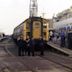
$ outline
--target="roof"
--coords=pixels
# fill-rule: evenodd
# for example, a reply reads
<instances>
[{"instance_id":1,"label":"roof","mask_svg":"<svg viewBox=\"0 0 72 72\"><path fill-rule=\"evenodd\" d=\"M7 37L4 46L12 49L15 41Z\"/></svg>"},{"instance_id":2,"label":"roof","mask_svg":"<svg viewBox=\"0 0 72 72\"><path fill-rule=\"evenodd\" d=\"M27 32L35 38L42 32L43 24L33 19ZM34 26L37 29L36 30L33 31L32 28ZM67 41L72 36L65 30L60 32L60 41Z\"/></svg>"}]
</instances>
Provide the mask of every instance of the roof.
<instances>
[{"instance_id":1,"label":"roof","mask_svg":"<svg viewBox=\"0 0 72 72\"><path fill-rule=\"evenodd\" d=\"M49 21L50 20L40 17L30 17L28 18L21 23L16 27L15 28L19 27L20 25L26 22L30 22L32 20L30 19L38 20L42 20L44 24L45 23L48 23Z\"/></svg>"}]
</instances>

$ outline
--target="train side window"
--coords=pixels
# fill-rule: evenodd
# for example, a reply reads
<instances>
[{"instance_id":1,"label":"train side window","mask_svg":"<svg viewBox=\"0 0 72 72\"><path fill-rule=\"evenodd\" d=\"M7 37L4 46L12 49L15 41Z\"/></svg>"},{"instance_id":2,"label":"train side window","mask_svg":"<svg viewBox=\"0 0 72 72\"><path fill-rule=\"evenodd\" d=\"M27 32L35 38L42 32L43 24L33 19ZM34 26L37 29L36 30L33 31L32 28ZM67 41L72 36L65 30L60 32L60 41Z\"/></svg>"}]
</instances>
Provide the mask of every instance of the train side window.
<instances>
[{"instance_id":1,"label":"train side window","mask_svg":"<svg viewBox=\"0 0 72 72\"><path fill-rule=\"evenodd\" d=\"M48 26L43 26L43 28L46 28Z\"/></svg>"},{"instance_id":2,"label":"train side window","mask_svg":"<svg viewBox=\"0 0 72 72\"><path fill-rule=\"evenodd\" d=\"M27 35L30 36L30 32L27 32Z\"/></svg>"},{"instance_id":3,"label":"train side window","mask_svg":"<svg viewBox=\"0 0 72 72\"><path fill-rule=\"evenodd\" d=\"M46 32L43 32L43 35L46 35Z\"/></svg>"},{"instance_id":4,"label":"train side window","mask_svg":"<svg viewBox=\"0 0 72 72\"><path fill-rule=\"evenodd\" d=\"M33 27L36 28L40 28L41 24L42 23L38 21L34 21L33 23Z\"/></svg>"}]
</instances>

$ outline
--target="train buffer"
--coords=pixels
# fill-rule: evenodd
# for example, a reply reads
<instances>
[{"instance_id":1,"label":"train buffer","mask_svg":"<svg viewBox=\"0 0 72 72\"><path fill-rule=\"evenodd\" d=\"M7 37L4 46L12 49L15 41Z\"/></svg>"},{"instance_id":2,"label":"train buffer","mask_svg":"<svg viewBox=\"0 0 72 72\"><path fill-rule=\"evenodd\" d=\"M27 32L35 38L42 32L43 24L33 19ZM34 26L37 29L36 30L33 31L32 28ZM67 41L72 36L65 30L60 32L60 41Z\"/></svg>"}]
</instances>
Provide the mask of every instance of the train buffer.
<instances>
[{"instance_id":1,"label":"train buffer","mask_svg":"<svg viewBox=\"0 0 72 72\"><path fill-rule=\"evenodd\" d=\"M72 50L64 47L60 47L59 45L52 42L48 42L47 44L52 48L57 51L61 52L62 54L66 54L67 56L72 57Z\"/></svg>"}]
</instances>

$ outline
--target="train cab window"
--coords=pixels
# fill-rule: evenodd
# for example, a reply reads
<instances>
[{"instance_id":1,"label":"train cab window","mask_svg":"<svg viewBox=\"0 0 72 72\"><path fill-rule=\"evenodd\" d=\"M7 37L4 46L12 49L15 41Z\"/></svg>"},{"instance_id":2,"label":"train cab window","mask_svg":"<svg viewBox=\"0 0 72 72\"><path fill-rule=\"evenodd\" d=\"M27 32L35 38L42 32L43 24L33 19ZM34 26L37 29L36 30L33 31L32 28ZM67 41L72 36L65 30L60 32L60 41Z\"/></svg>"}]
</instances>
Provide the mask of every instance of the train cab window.
<instances>
[{"instance_id":1,"label":"train cab window","mask_svg":"<svg viewBox=\"0 0 72 72\"><path fill-rule=\"evenodd\" d=\"M40 23L36 23L34 24L38 26L39 24Z\"/></svg>"},{"instance_id":2,"label":"train cab window","mask_svg":"<svg viewBox=\"0 0 72 72\"><path fill-rule=\"evenodd\" d=\"M40 28L41 24L39 21L34 21L33 23L33 27L36 28Z\"/></svg>"},{"instance_id":3,"label":"train cab window","mask_svg":"<svg viewBox=\"0 0 72 72\"><path fill-rule=\"evenodd\" d=\"M39 27L39 23L35 23L35 27L38 28Z\"/></svg>"}]
</instances>

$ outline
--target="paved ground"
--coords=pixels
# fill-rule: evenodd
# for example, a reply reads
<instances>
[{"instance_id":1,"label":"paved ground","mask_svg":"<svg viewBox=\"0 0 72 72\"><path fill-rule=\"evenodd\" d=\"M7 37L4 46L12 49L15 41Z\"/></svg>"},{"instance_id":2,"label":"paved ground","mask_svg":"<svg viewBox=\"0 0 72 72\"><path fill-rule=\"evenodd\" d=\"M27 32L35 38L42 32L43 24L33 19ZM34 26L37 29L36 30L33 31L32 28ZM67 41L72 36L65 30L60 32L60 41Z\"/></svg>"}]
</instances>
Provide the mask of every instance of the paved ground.
<instances>
[{"instance_id":1,"label":"paved ground","mask_svg":"<svg viewBox=\"0 0 72 72\"><path fill-rule=\"evenodd\" d=\"M32 71L32 72L35 72L36 71L36 72L41 72L42 70L43 72L47 72L48 71L48 72L56 72L57 71L57 72L70 72L71 70L68 69L61 66L50 61L47 60L40 57L39 56L32 57L30 56L30 57L26 56L25 57L7 57L7 58L4 58L0 60L0 70L5 70L5 69L10 71L7 71L7 72L10 72L13 71L13 72L21 72L21 71ZM6 72L6 71L5 72Z\"/></svg>"},{"instance_id":2,"label":"paved ground","mask_svg":"<svg viewBox=\"0 0 72 72\"><path fill-rule=\"evenodd\" d=\"M37 53L36 56L25 56L21 57L15 56L10 56L9 54L9 57L7 53L1 46L0 51L1 51L0 56L0 71L5 72L20 72L24 71L29 72L29 71L34 72L57 72L55 71L60 72L68 72L72 71L68 69L64 67L62 67L62 66L55 63L45 58L44 59L45 55L44 57L37 56ZM10 53L12 49L11 47L10 51ZM50 55L50 54L51 53L47 54ZM13 49L14 51L14 48Z\"/></svg>"},{"instance_id":3,"label":"paved ground","mask_svg":"<svg viewBox=\"0 0 72 72\"><path fill-rule=\"evenodd\" d=\"M12 41L11 43L10 42L8 39L7 42L9 44L11 44L13 45L0 44L0 72L72 72L72 70L69 69L63 66L51 61L51 57L54 61L55 60L60 58L56 58L55 54L52 58L52 54L47 52L47 54L46 52L44 57L37 56L40 54L38 53L37 52L36 56L23 56L21 57L17 56L17 46L14 46ZM66 59L68 59L67 56ZM10 56L9 54L10 52ZM72 60L71 58L70 60ZM72 63L71 61L70 63Z\"/></svg>"}]
</instances>

